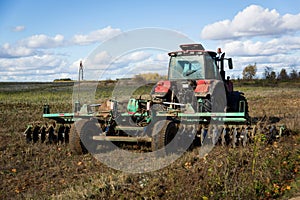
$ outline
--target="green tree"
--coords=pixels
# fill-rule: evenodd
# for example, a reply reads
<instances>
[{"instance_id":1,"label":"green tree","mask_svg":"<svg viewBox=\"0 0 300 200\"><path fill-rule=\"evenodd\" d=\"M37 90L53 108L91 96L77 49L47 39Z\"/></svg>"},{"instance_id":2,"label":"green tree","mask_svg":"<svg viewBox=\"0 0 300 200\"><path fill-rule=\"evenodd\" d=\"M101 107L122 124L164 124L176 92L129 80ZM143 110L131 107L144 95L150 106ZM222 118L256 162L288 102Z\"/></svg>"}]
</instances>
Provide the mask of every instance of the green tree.
<instances>
[{"instance_id":1,"label":"green tree","mask_svg":"<svg viewBox=\"0 0 300 200\"><path fill-rule=\"evenodd\" d=\"M243 79L251 80L255 77L257 70L256 63L253 65L249 65L245 67L242 73L243 77Z\"/></svg>"}]
</instances>

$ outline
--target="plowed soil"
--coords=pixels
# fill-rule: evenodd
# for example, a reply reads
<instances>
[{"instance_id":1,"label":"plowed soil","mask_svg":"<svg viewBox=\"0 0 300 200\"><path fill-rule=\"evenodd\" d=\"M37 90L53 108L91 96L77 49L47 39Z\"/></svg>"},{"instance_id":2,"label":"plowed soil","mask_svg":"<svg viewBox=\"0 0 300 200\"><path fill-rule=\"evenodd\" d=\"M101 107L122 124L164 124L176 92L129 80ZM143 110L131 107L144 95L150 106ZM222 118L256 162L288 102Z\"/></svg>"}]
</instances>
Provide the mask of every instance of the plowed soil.
<instances>
[{"instance_id":1,"label":"plowed soil","mask_svg":"<svg viewBox=\"0 0 300 200\"><path fill-rule=\"evenodd\" d=\"M38 143L27 143L23 134L27 124L34 121L45 121L41 116L44 103L50 103L51 112L67 112L71 111L72 86L61 84L29 84L21 89L17 85L7 84L1 84L0 92L0 199L287 199L300 196L300 138L299 133L300 125L300 88L259 88L247 87L238 89L244 91L249 103L250 115L259 117L265 115L282 118L280 122L286 124L292 131L272 144L267 144L260 142L237 148L217 146L204 158L199 158L199 148L192 149L166 168L151 173L137 174L130 174L112 169L97 160L91 154L81 155L73 155L67 144L50 145Z\"/></svg>"}]
</instances>

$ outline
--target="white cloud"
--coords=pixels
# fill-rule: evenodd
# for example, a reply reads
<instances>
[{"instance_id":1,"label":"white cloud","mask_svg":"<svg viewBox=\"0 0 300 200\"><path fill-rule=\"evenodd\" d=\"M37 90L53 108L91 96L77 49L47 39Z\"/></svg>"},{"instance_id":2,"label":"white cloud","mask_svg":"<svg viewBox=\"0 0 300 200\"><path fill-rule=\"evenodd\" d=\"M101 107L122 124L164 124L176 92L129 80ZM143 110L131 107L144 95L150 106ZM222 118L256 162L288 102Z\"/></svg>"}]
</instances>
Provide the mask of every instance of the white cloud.
<instances>
[{"instance_id":1,"label":"white cloud","mask_svg":"<svg viewBox=\"0 0 300 200\"><path fill-rule=\"evenodd\" d=\"M20 32L25 30L25 26L20 25L22 26L17 26L12 28L12 31L16 32Z\"/></svg>"},{"instance_id":2,"label":"white cloud","mask_svg":"<svg viewBox=\"0 0 300 200\"><path fill-rule=\"evenodd\" d=\"M68 40L62 35L58 34L52 37L44 34L33 35L29 37L16 42L14 45L4 44L0 50L0 55L16 56L14 54L18 56L24 55L19 52L27 50L24 54L26 57L29 53L29 49L45 49L61 47L66 47L76 45L87 45L98 42L101 42L120 33L121 33L120 29L114 29L109 26L108 27L94 31L86 35L75 35L72 39ZM14 28L20 30L21 27L17 28Z\"/></svg>"},{"instance_id":3,"label":"white cloud","mask_svg":"<svg viewBox=\"0 0 300 200\"><path fill-rule=\"evenodd\" d=\"M64 58L53 55L40 55L42 56L34 55L36 56L25 57L10 59L0 59L1 63L1 70L4 71L11 71L11 72L23 70L25 71L29 70L44 69L52 69L64 63L63 59Z\"/></svg>"},{"instance_id":4,"label":"white cloud","mask_svg":"<svg viewBox=\"0 0 300 200\"><path fill-rule=\"evenodd\" d=\"M286 55L290 54L294 51L300 51L300 37L288 36L284 36L286 37L272 39L268 41L257 41L255 42L251 40L247 40L243 41L243 40L224 42L223 49L226 50L226 53L231 55L238 56L270 56L280 54L286 54Z\"/></svg>"},{"instance_id":5,"label":"white cloud","mask_svg":"<svg viewBox=\"0 0 300 200\"><path fill-rule=\"evenodd\" d=\"M52 81L54 77L58 78L62 75L71 77L76 79L78 71L78 65L74 62L69 65L68 57L62 53L57 53L58 48L64 47L65 48L78 45L87 45L105 40L121 32L120 29L114 29L109 26L105 28L93 31L87 35L76 35L70 39L66 39L63 35L59 34L52 36L41 34L34 35L20 40L12 44L7 43L0 45L0 77L1 81L17 79L16 80ZM94 62L109 62L111 58L108 54L103 53L96 56ZM16 27L15 30L21 31L24 27Z\"/></svg>"},{"instance_id":6,"label":"white cloud","mask_svg":"<svg viewBox=\"0 0 300 200\"><path fill-rule=\"evenodd\" d=\"M87 65L104 65L109 64L112 60L112 56L106 51L102 51L97 53L96 54L89 57L87 61Z\"/></svg>"},{"instance_id":7,"label":"white cloud","mask_svg":"<svg viewBox=\"0 0 300 200\"><path fill-rule=\"evenodd\" d=\"M65 43L64 36L59 34L55 35L57 36L52 37L42 34L38 35L34 35L25 39L24 39L19 42L21 46L24 46L30 48L44 48L42 49L49 48L53 48L63 46Z\"/></svg>"},{"instance_id":8,"label":"white cloud","mask_svg":"<svg viewBox=\"0 0 300 200\"><path fill-rule=\"evenodd\" d=\"M243 70L247 65L257 63L258 70L257 74L260 75L262 74L266 66L272 67L277 73L283 68L290 70L294 68L298 71L300 71L300 58L298 55L300 51L300 37L286 36L281 38L270 39L269 41L256 41L256 42L249 40L241 41L231 41L224 43L222 48L230 58L232 55L234 62L234 68L233 72L229 72L229 74L235 74L235 77L241 76Z\"/></svg>"},{"instance_id":9,"label":"white cloud","mask_svg":"<svg viewBox=\"0 0 300 200\"><path fill-rule=\"evenodd\" d=\"M35 51L32 49L22 46L12 46L8 43L6 43L1 46L3 47L0 47L0 58L8 58L21 57L33 55Z\"/></svg>"},{"instance_id":10,"label":"white cloud","mask_svg":"<svg viewBox=\"0 0 300 200\"><path fill-rule=\"evenodd\" d=\"M167 53L163 53L153 52L150 53L146 52L142 52L138 53L141 55L143 54L145 56L136 56L139 54L134 54L131 56L135 58L138 57L141 59L134 59L130 62L129 62L121 68L115 67L115 76L118 77L131 77L138 74L149 73L157 73L166 75L167 74L168 64L168 57Z\"/></svg>"},{"instance_id":11,"label":"white cloud","mask_svg":"<svg viewBox=\"0 0 300 200\"><path fill-rule=\"evenodd\" d=\"M169 56L168 56L167 52L163 52L165 53L160 53L156 54L156 56L154 58L155 60L160 61L167 62L169 60Z\"/></svg>"},{"instance_id":12,"label":"white cloud","mask_svg":"<svg viewBox=\"0 0 300 200\"><path fill-rule=\"evenodd\" d=\"M87 45L105 40L106 39L120 33L120 29L114 29L109 26L105 28L94 31L87 35L75 35L73 39L67 40L63 35L59 34L52 37L44 34L33 35L18 41L14 44L4 43L0 48L0 58L13 58L17 57L30 56L38 54L44 49L48 49L62 47L67 47L77 45ZM22 29L19 26L18 30Z\"/></svg>"},{"instance_id":13,"label":"white cloud","mask_svg":"<svg viewBox=\"0 0 300 200\"><path fill-rule=\"evenodd\" d=\"M161 51L145 50L138 50L136 51L130 52L119 57L115 58L105 51L102 51L98 53L94 53L93 55L88 57L84 62L85 71L84 74L87 79L101 80L106 79L112 79L130 77L142 73L151 73L149 72L157 73L166 74L168 66L168 58L167 52L161 53Z\"/></svg>"},{"instance_id":14,"label":"white cloud","mask_svg":"<svg viewBox=\"0 0 300 200\"><path fill-rule=\"evenodd\" d=\"M283 22L280 27L284 30L285 29L289 31L299 31L300 29L300 13L296 15L287 14L282 17L282 20Z\"/></svg>"},{"instance_id":15,"label":"white cloud","mask_svg":"<svg viewBox=\"0 0 300 200\"><path fill-rule=\"evenodd\" d=\"M80 45L86 45L97 42L101 42L108 39L121 33L121 30L119 29L115 29L110 26L95 31L93 31L86 35L80 34L75 35L72 40L72 43Z\"/></svg>"},{"instance_id":16,"label":"white cloud","mask_svg":"<svg viewBox=\"0 0 300 200\"><path fill-rule=\"evenodd\" d=\"M228 74L241 77L242 71L247 65L256 63L258 69L257 73L260 77L266 66L272 67L277 73L283 68L290 69L295 68L298 72L300 69L300 59L298 55L300 51L300 39L299 35L300 27L300 13L295 15L289 14L281 15L274 9L263 8L263 7L256 5L250 5L235 15L235 16L232 20L227 19L205 26L201 33L203 39L219 40L221 44L219 44L229 57L233 57L234 61L234 70L228 72Z\"/></svg>"},{"instance_id":17,"label":"white cloud","mask_svg":"<svg viewBox=\"0 0 300 200\"><path fill-rule=\"evenodd\" d=\"M138 62L143 61L151 56L152 56L152 54L144 51L136 51L125 54L118 57L114 57L111 55L106 51L100 51L89 56L86 61L85 63L88 67L90 69L100 69L98 68L104 69L109 68L110 70L116 68L122 68L129 65L129 64L133 64Z\"/></svg>"},{"instance_id":18,"label":"white cloud","mask_svg":"<svg viewBox=\"0 0 300 200\"><path fill-rule=\"evenodd\" d=\"M164 60L157 60L158 55L153 55L153 57L149 58L146 60L136 63L134 66L136 69L136 70L133 75L147 73L160 73L158 74L166 75L168 70L168 59Z\"/></svg>"},{"instance_id":19,"label":"white cloud","mask_svg":"<svg viewBox=\"0 0 300 200\"><path fill-rule=\"evenodd\" d=\"M232 39L242 37L269 36L280 35L282 34L299 31L300 29L300 13L296 15L288 14L281 16L275 9L269 10L268 8L264 9L263 7L256 5L251 5L246 8L240 12L231 20L225 20L210 24L204 27L201 33L202 39L212 39L216 40L227 39Z\"/></svg>"},{"instance_id":20,"label":"white cloud","mask_svg":"<svg viewBox=\"0 0 300 200\"><path fill-rule=\"evenodd\" d=\"M77 72L71 68L70 68L64 57L55 55L36 55L34 56L23 57L17 58L4 58L0 59L0 74L1 80L29 81L52 81L56 78L60 78L62 74L69 74L72 79Z\"/></svg>"},{"instance_id":21,"label":"white cloud","mask_svg":"<svg viewBox=\"0 0 300 200\"><path fill-rule=\"evenodd\" d=\"M132 52L128 54L123 55L115 60L114 63L118 65L127 65L131 63L135 63L146 59L147 58L149 58L152 54L148 52L142 51L136 51Z\"/></svg>"}]
</instances>

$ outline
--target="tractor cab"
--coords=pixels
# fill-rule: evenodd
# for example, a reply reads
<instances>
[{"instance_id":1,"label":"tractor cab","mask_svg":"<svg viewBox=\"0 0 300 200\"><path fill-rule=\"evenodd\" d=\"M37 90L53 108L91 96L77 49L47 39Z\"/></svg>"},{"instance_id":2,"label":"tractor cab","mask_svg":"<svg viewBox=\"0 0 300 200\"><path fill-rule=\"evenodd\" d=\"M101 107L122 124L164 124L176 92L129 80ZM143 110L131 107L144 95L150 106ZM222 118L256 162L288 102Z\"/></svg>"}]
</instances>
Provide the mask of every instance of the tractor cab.
<instances>
[{"instance_id":1,"label":"tractor cab","mask_svg":"<svg viewBox=\"0 0 300 200\"><path fill-rule=\"evenodd\" d=\"M224 58L225 54L221 52L221 49L218 49L218 53L211 51L206 51L201 44L189 44L185 45L180 45L181 51L170 52L169 54L170 58L168 76L169 80L208 80L206 79L215 80L221 80L225 81L224 61L226 58ZM232 68L232 62L231 58L228 58L228 64L229 68Z\"/></svg>"}]
</instances>

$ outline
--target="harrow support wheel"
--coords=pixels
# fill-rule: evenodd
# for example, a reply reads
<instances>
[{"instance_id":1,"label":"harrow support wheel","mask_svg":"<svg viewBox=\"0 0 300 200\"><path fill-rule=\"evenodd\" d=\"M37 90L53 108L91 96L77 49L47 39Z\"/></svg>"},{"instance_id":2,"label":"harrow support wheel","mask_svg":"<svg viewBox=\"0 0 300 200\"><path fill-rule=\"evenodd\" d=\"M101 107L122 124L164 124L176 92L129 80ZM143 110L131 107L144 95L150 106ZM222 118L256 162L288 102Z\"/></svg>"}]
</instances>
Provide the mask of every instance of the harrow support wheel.
<instances>
[{"instance_id":1,"label":"harrow support wheel","mask_svg":"<svg viewBox=\"0 0 300 200\"><path fill-rule=\"evenodd\" d=\"M162 120L155 123L153 128L152 131L152 140L151 147L152 151L157 151L164 148L165 152L165 153L169 153L176 152L176 149L174 149L175 146L173 145L166 148L165 147L169 144L171 145L170 143L174 138L178 130L178 129L175 123L169 120Z\"/></svg>"},{"instance_id":2,"label":"harrow support wheel","mask_svg":"<svg viewBox=\"0 0 300 200\"><path fill-rule=\"evenodd\" d=\"M69 139L70 148L73 153L78 155L85 154L88 152L82 143L80 137L80 133L83 126L86 122L85 120L81 120L77 122L73 123L70 130Z\"/></svg>"},{"instance_id":3,"label":"harrow support wheel","mask_svg":"<svg viewBox=\"0 0 300 200\"><path fill-rule=\"evenodd\" d=\"M95 121L83 119L74 123L71 128L69 138L70 147L73 153L78 154L85 154L89 152L94 154L97 148L97 142L93 140L92 136L98 135L101 131L101 129L97 126Z\"/></svg>"}]
</instances>

